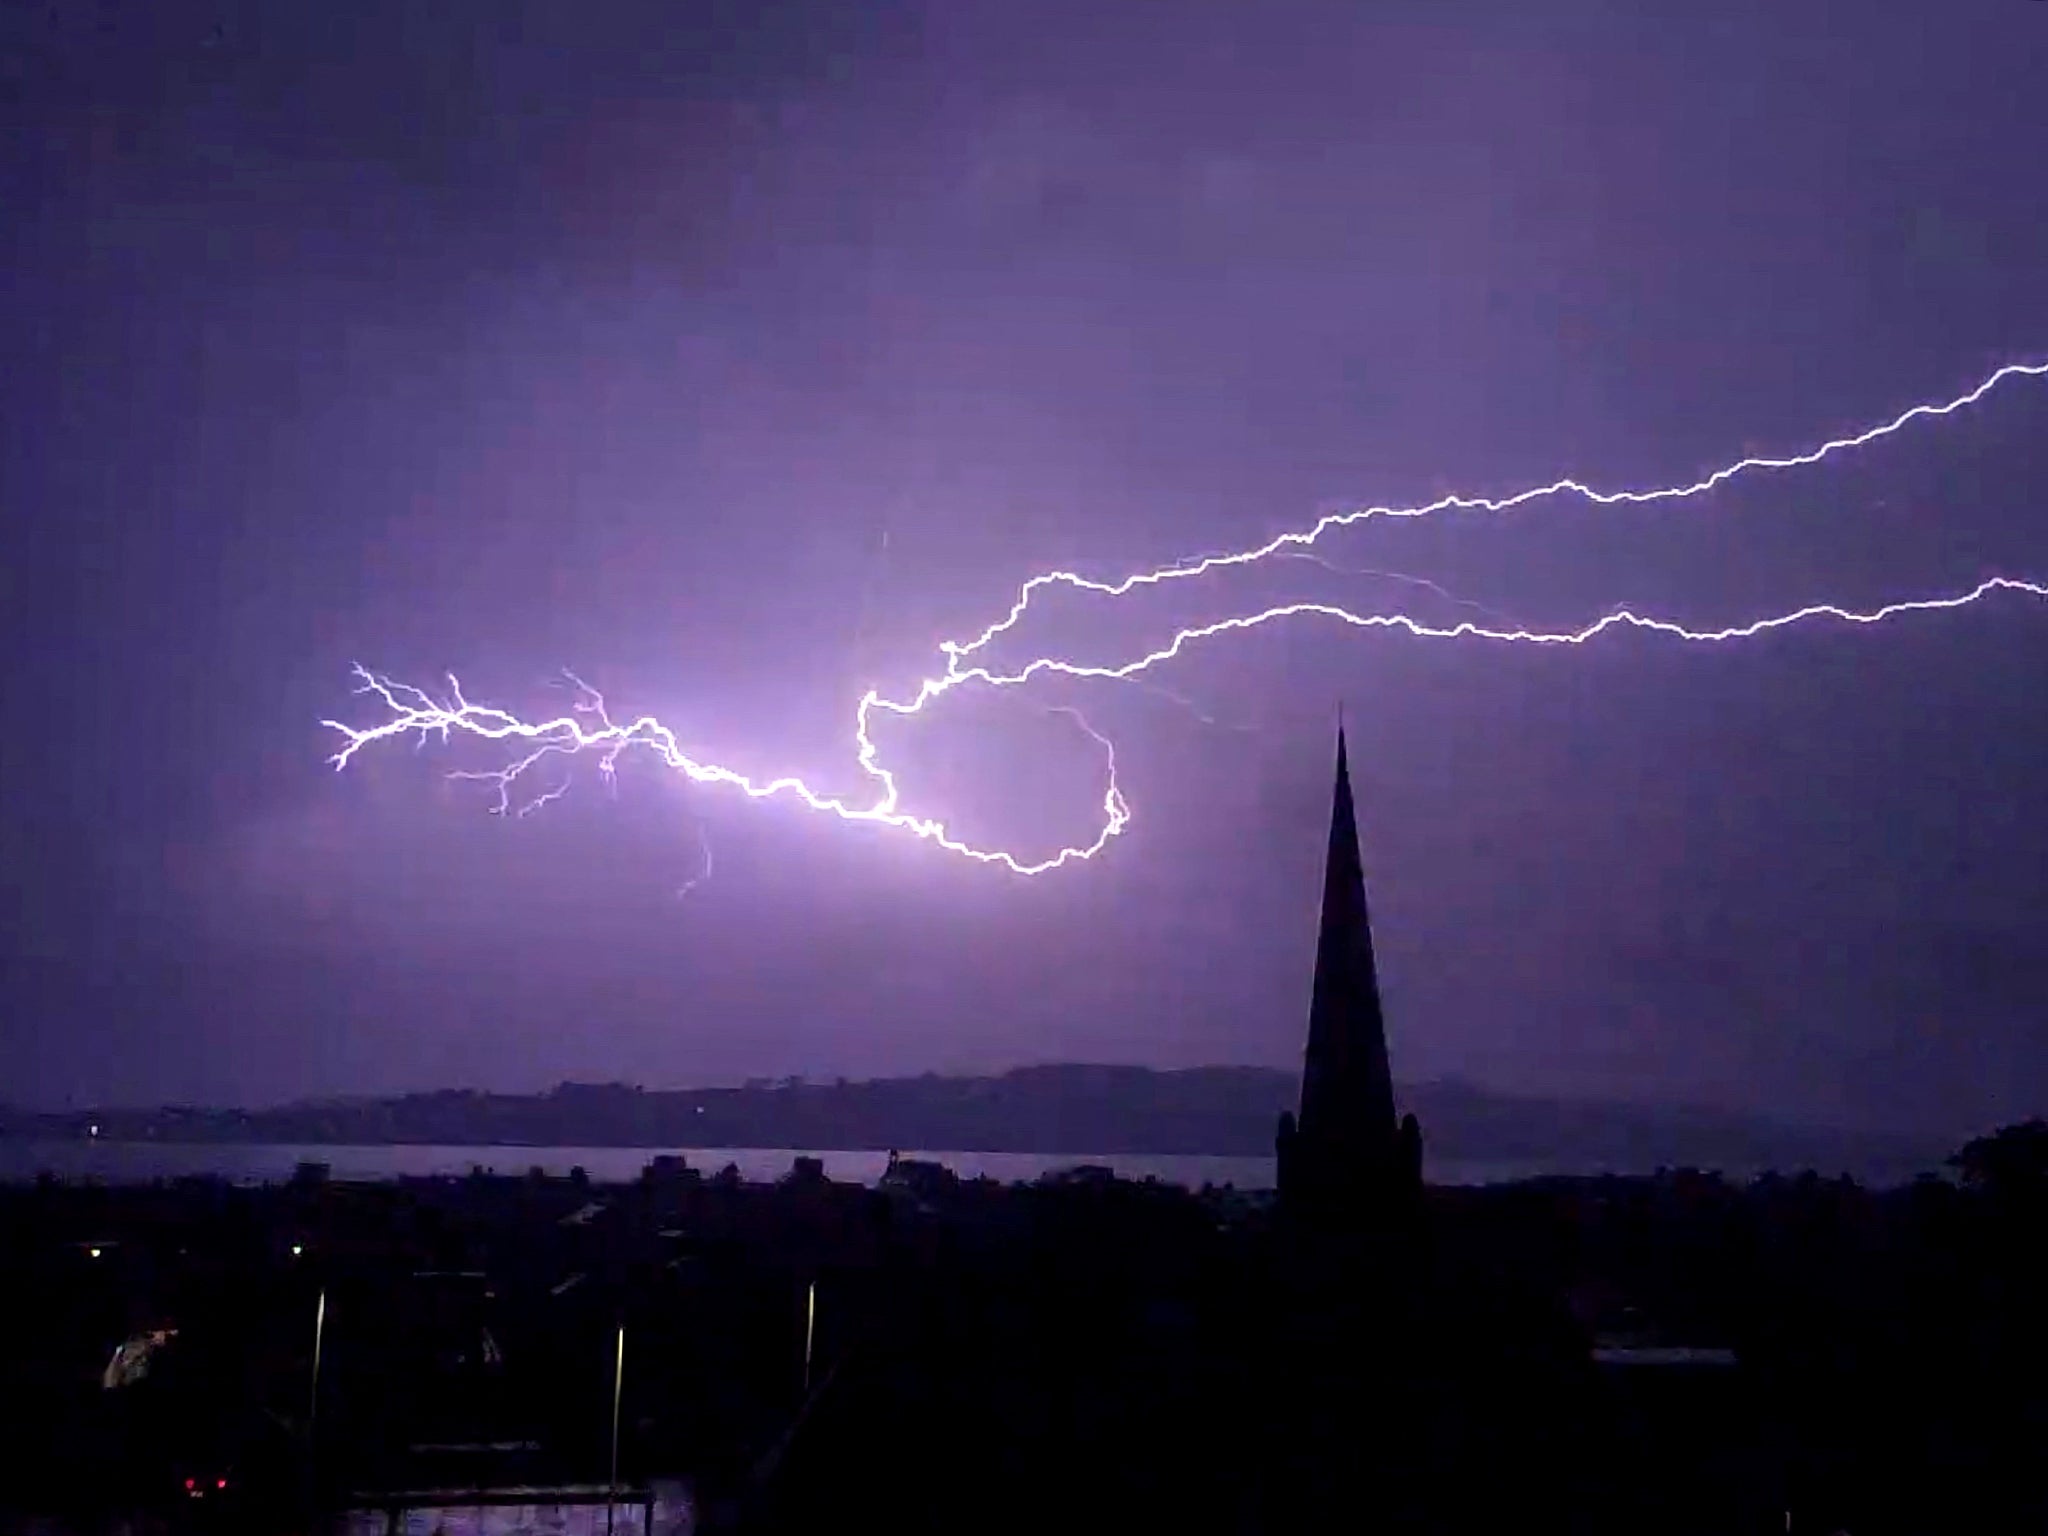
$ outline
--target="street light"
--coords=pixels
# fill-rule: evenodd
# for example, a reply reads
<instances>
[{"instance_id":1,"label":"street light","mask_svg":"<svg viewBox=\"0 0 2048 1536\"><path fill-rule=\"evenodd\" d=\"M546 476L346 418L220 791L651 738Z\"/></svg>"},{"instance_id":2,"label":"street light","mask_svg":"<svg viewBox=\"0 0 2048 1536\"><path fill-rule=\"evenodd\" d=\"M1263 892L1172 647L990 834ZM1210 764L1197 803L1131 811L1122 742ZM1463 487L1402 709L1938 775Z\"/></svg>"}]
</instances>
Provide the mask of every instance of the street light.
<instances>
[{"instance_id":1,"label":"street light","mask_svg":"<svg viewBox=\"0 0 2048 1536\"><path fill-rule=\"evenodd\" d=\"M311 1443L314 1425L317 1415L318 1387L323 1351L326 1302L324 1287L318 1295L309 1397L307 1436L309 1448Z\"/></svg>"},{"instance_id":2,"label":"street light","mask_svg":"<svg viewBox=\"0 0 2048 1536\"><path fill-rule=\"evenodd\" d=\"M611 1458L610 1479L607 1490L607 1536L612 1536L618 1479L620 1427L620 1408L622 1395L623 1363L625 1330L622 1323L617 1332L613 1410L612 1417Z\"/></svg>"},{"instance_id":3,"label":"street light","mask_svg":"<svg viewBox=\"0 0 2048 1536\"><path fill-rule=\"evenodd\" d=\"M803 1367L803 1389L805 1397L809 1396L811 1381L816 1299L816 1283L814 1279L808 1284Z\"/></svg>"}]
</instances>

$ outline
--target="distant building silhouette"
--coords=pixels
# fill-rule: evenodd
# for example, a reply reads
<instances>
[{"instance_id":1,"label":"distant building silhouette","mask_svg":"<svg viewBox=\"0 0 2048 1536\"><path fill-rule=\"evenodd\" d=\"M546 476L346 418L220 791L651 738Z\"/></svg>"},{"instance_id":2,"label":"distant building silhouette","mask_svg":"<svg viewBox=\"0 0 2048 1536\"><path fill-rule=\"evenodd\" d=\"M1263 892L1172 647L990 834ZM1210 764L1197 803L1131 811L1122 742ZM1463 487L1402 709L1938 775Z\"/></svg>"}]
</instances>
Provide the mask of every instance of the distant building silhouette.
<instances>
[{"instance_id":1,"label":"distant building silhouette","mask_svg":"<svg viewBox=\"0 0 2048 1536\"><path fill-rule=\"evenodd\" d=\"M1333 1227L1373 1226L1392 1214L1421 1183L1420 1127L1412 1114L1397 1121L1367 909L1344 735L1340 725L1321 921L1299 1112L1281 1115L1277 1140L1279 1194L1284 1210L1314 1225Z\"/></svg>"}]
</instances>

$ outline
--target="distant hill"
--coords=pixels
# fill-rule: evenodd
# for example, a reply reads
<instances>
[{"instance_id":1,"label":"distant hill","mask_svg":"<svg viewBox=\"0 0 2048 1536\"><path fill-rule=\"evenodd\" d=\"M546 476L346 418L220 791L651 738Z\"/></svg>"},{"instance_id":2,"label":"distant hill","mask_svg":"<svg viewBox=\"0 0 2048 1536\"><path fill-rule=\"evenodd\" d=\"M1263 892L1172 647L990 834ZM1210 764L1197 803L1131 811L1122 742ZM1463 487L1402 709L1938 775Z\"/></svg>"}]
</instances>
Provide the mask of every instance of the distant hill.
<instances>
[{"instance_id":1,"label":"distant hill","mask_svg":"<svg viewBox=\"0 0 2048 1536\"><path fill-rule=\"evenodd\" d=\"M1294 1075L1258 1067L1211 1067L1167 1072L1129 1066L1065 1064L1021 1068L993 1077L924 1076L854 1082L756 1082L740 1087L656 1091L621 1085L563 1084L545 1093L524 1095L448 1090L391 1097L309 1101L256 1111L179 1107L0 1116L0 1135L71 1138L90 1135L121 1141L771 1148L1045 1153L1271 1155L1276 1116L1297 1098ZM1933 1167L1948 1150L1884 1137L1790 1126L1726 1111L1520 1097L1450 1080L1410 1086L1400 1098L1421 1117L1430 1158L1576 1169L1648 1170L1660 1166L1804 1169Z\"/></svg>"}]
</instances>

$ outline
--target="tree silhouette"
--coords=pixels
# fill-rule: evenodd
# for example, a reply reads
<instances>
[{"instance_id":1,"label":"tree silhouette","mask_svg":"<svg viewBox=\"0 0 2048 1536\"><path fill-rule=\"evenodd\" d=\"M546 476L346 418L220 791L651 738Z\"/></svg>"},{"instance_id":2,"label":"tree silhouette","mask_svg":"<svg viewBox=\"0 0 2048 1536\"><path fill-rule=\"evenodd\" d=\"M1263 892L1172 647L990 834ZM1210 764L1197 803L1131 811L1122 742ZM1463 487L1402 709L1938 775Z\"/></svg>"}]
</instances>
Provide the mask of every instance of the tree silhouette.
<instances>
[{"instance_id":1,"label":"tree silhouette","mask_svg":"<svg viewBox=\"0 0 2048 1536\"><path fill-rule=\"evenodd\" d=\"M1990 1135L1973 1139L1948 1159L1967 1185L1998 1195L2040 1195L2048 1191L2048 1121L2036 1118L2000 1129Z\"/></svg>"}]
</instances>

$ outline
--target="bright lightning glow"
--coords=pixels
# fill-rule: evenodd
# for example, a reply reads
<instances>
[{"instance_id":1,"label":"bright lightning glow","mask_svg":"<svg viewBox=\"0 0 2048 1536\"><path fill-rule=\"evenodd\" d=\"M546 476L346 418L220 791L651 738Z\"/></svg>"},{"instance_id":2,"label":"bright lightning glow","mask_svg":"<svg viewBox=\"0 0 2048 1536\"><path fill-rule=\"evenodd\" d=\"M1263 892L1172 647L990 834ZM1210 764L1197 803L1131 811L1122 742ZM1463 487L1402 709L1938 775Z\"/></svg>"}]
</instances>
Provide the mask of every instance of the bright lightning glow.
<instances>
[{"instance_id":1,"label":"bright lightning glow","mask_svg":"<svg viewBox=\"0 0 2048 1536\"><path fill-rule=\"evenodd\" d=\"M859 767L875 784L874 799L866 805L820 793L795 776L759 779L685 753L672 730L651 716L615 722L601 694L571 675L578 695L568 714L530 722L495 707L471 703L453 676L444 699L358 666L359 692L377 699L386 718L365 728L325 720L345 741L330 761L343 769L362 748L385 739L461 733L514 745L518 755L501 768L452 774L494 785L498 812L526 816L567 792L569 763L591 757L608 783L625 752L642 749L694 782L729 786L754 799L788 798L846 821L877 824L905 831L964 857L1031 876L1092 858L1128 825L1131 812L1117 781L1114 745L1072 708L1055 707L1102 749L1105 767L1102 820L1092 839L1034 862L950 836L942 822L902 811L895 773L882 766L869 728L875 713L916 716L962 683L1017 688L1043 675L1126 681L1179 656L1198 641L1292 617L1314 615L1362 628L1395 629L1419 638L1487 640L1513 644L1582 645L1618 627L1639 629L1690 642L1728 643L1815 619L1869 625L1912 613L1961 608L2001 592L2048 599L2048 585L1999 575L1953 594L1894 602L1865 611L1822 602L1723 628L1699 629L1622 608L1578 629L1547 631L1471 620L1432 626L1401 612L1362 614L1322 601L1289 603L1180 630L1162 646L1119 664L1090 664L1044 655L1006 672L967 661L1020 624L1037 593L1058 585L1116 598L1145 587L1281 557L1297 557L1326 533L1375 517L1421 517L1449 511L1503 512L1547 497L1569 495L1603 505L1650 503L1699 497L1738 475L1813 465L1895 433L1917 419L1943 417L1974 404L2006 379L2048 376L2048 364L2011 364L1996 370L1968 392L1944 403L1917 405L1879 425L1792 456L1743 458L1687 485L1603 492L1569 478L1500 498L1449 496L1419 506L1349 508L1251 549L1202 557L1104 582L1059 569L1026 580L1007 613L967 642L943 641L944 674L924 679L910 697L889 700L870 688L857 704L854 733ZM1435 584L1389 572L1360 572L1420 584L1457 603ZM537 778L544 764L561 766L562 776L542 785Z\"/></svg>"},{"instance_id":2,"label":"bright lightning glow","mask_svg":"<svg viewBox=\"0 0 2048 1536\"><path fill-rule=\"evenodd\" d=\"M1643 490L1600 491L1568 478L1499 498L1447 495L1429 503L1406 507L1372 506L1329 513L1304 530L1281 534L1256 548L1176 563L1109 582L1095 581L1062 569L1032 577L1022 587L1008 614L968 643L942 642L940 649L949 656L973 654L1019 623L1037 592L1057 584L1117 597L1137 588L1204 575L1215 570L1256 563L1282 551L1312 545L1326 533L1376 517L1417 518L1449 511L1503 512L1551 496L1570 494L1601 505L1642 504L1697 497L1744 473L1810 466L1891 435L1916 419L1946 416L1976 403L2007 378L2048 376L2048 364L2010 364L1998 369L1965 394L1943 403L1915 405L1888 421L1848 437L1830 440L1801 454L1777 458L1745 457L1689 484Z\"/></svg>"},{"instance_id":3,"label":"bright lightning glow","mask_svg":"<svg viewBox=\"0 0 2048 1536\"><path fill-rule=\"evenodd\" d=\"M940 821L899 812L895 773L879 765L867 725L873 709L913 715L967 676L928 680L912 702L888 701L871 690L861 700L857 720L860 765L881 787L876 801L863 807L819 793L792 775L762 781L685 753L670 728L648 715L623 724L612 721L601 694L579 681L580 697L569 715L528 723L498 708L470 703L453 675L445 701L358 666L359 692L378 698L389 717L373 727L357 728L333 721L322 722L348 739L331 760L339 770L364 746L393 736L465 733L488 740L532 744L503 768L451 774L495 785L498 812L525 815L565 793L566 779L516 802L515 791L528 773L547 760L592 755L608 780L625 751L642 748L697 783L728 785L755 799L787 797L847 821L880 824L907 831L970 859L1002 864L1020 874L1038 874L1094 855L1127 825L1130 810L1116 782L1114 745L1070 707L1051 710L1069 717L1103 749L1107 770L1103 825L1090 844L1066 848L1048 859L1028 864L1003 851L977 848L948 834Z\"/></svg>"}]
</instances>

